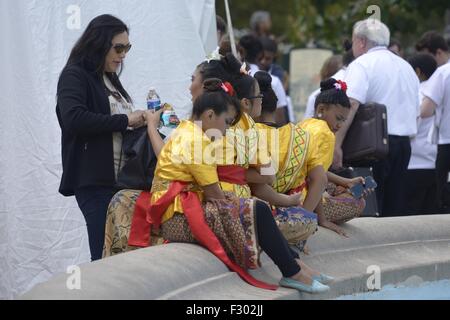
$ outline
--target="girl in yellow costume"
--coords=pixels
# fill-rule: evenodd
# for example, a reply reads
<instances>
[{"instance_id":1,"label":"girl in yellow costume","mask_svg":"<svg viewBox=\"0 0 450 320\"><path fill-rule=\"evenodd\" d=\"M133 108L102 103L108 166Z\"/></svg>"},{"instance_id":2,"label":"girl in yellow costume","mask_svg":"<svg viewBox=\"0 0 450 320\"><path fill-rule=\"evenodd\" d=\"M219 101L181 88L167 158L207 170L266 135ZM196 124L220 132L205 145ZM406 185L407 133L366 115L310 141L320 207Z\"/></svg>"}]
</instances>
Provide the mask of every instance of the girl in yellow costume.
<instances>
[{"instance_id":1,"label":"girl in yellow costume","mask_svg":"<svg viewBox=\"0 0 450 320\"><path fill-rule=\"evenodd\" d=\"M212 145L211 137L217 137L217 132L224 134L226 129L234 120L237 112L230 97L225 92L224 85L218 80L206 80L204 86L205 93L195 100L194 104L192 120L182 122L169 141L162 149L159 157L152 188L151 205L149 211L152 227L160 231L164 238L172 242L180 242L199 243L207 248L229 267L249 283L262 288L276 289L251 277L245 270L259 267L259 246L263 249L279 268L282 274L281 285L312 293L326 292L330 288L313 279L311 274L300 267L298 257L289 248L286 241L276 226L269 207L261 201L250 199L239 199L231 192L222 191L219 184L219 177L214 157L206 160Z\"/></svg>"},{"instance_id":2,"label":"girl in yellow costume","mask_svg":"<svg viewBox=\"0 0 450 320\"><path fill-rule=\"evenodd\" d=\"M105 242L103 257L110 256L148 245L146 243L131 241L133 237L133 231L139 224L134 221L137 212L146 210L150 201L148 191L136 190L121 190L112 199L108 209L105 233ZM221 187L226 191L232 191L241 197L250 197L250 188L245 180L250 164L256 161L248 157L250 144L256 146L256 136L250 139L241 130L230 130L231 136L230 141L239 141L234 144L218 144L227 146L222 154L226 154L230 158L219 160L219 171L228 167L236 167L235 162L243 169L231 174L236 175L244 175L239 183L233 183L221 182ZM230 54L217 60L205 61L198 66L193 74L190 89L193 101L203 93L203 82L206 77L216 77L223 81L230 80L244 80L245 85L250 77L250 84L254 85L254 78L240 74L241 64ZM148 129L148 134L155 153L158 157L165 143L157 130L162 110L154 113L150 112L145 113ZM257 190L266 188L261 184L254 188L259 197L272 203L288 206L299 203L299 197L282 195L270 190ZM246 113L233 128L248 129L254 127L254 122ZM252 169L249 174L251 181L266 183L271 181L273 175L260 176L256 169ZM247 105L253 99L249 96L260 94L254 91L259 88L251 86L252 94L247 95L250 99L243 99L243 104ZM153 244L164 244L164 238L151 234ZM234 150L235 146L241 150L239 153Z\"/></svg>"},{"instance_id":3,"label":"girl in yellow costume","mask_svg":"<svg viewBox=\"0 0 450 320\"><path fill-rule=\"evenodd\" d=\"M335 134L346 120L350 107L350 103L346 93L346 83L331 78L321 82L321 91L315 102L315 118L304 120L300 125L304 130L308 131L314 144L317 144L317 156L324 170L323 178L330 183L322 199L318 204L314 211L318 213L319 225L337 232L338 234L346 236L345 232L340 228L335 223L342 223L360 215L364 209L366 202L362 199L355 199L347 191L347 189L358 183L364 183L364 179L361 176L353 179L348 179L340 177L328 171L331 166L333 159L335 140Z\"/></svg>"},{"instance_id":4,"label":"girl in yellow costume","mask_svg":"<svg viewBox=\"0 0 450 320\"><path fill-rule=\"evenodd\" d=\"M261 116L258 120L257 126L260 136L260 146L268 149L276 170L276 179L271 185L277 192L287 194L302 193L301 202L302 206L306 197L306 178L309 177L309 186L320 195L326 186L322 178L323 171L317 155L317 148L310 138L308 133L299 126L291 123L280 127L275 123L275 117L277 98L271 86L271 76L267 72L259 71L255 75L264 96ZM289 243L306 252L306 239L317 230L317 215L313 213L314 206L308 211L298 206L286 208L280 207L276 208L276 214L275 218L280 229L287 239ZM316 205L319 200L316 196Z\"/></svg>"}]
</instances>

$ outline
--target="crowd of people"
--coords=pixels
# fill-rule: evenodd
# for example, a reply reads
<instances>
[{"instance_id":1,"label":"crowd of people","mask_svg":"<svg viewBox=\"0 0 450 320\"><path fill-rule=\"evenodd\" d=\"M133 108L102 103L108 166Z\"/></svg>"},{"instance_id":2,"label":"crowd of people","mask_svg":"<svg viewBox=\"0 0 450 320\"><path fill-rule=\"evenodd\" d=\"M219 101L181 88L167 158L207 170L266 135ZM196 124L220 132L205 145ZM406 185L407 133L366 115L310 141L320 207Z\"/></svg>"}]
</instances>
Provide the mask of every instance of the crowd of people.
<instances>
[{"instance_id":1,"label":"crowd of people","mask_svg":"<svg viewBox=\"0 0 450 320\"><path fill-rule=\"evenodd\" d=\"M238 39L238 57L233 55L224 20L217 17L218 50L193 70L190 90L192 97L191 119L185 119L169 134L160 130L160 118L163 110L137 110L119 78L121 67L131 46L128 27L116 17L104 14L92 20L74 47L58 81L56 110L62 133L62 152L63 174L59 192L66 196L74 196L86 220L92 261L138 248L174 242L196 243L202 245L250 284L273 291L276 287L253 278L246 270L260 267L259 257L262 250L276 263L282 275L279 285L311 293L326 292L334 278L310 267L299 257L310 252L306 240L318 230L318 226L332 230L339 236L348 236L340 225L362 215L366 199L374 190L368 189L359 198L350 192L351 187L366 183L363 177L349 178L338 175L335 170L343 166L342 144L359 106L370 101L386 105L388 115L389 157L374 164L374 177L378 185L376 195L382 216L445 212L450 204L447 180L450 169L450 70L448 45L437 32L428 32L417 43L417 53L407 61L388 48L392 45L388 27L379 21L363 20L354 25L352 42L347 42L343 53L329 59L322 68L320 89L311 94L304 120L295 123L288 93L287 73L277 63L277 41L270 31L270 14L258 11L251 19L252 32ZM145 127L156 163L150 190L117 189L117 178L128 159L122 148L124 133Z\"/></svg>"}]
</instances>

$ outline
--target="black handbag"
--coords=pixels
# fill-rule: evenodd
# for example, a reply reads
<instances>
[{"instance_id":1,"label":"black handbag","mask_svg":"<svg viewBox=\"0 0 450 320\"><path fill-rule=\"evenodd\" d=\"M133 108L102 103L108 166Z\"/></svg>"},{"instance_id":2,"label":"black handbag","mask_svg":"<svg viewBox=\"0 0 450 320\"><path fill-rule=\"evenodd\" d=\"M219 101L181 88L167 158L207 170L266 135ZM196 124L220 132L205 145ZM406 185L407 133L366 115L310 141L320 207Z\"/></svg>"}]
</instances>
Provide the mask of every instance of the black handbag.
<instances>
[{"instance_id":1,"label":"black handbag","mask_svg":"<svg viewBox=\"0 0 450 320\"><path fill-rule=\"evenodd\" d=\"M123 135L122 149L127 161L120 171L117 178L116 187L119 190L126 189L145 190L149 191L151 188L157 162L157 158L154 151L147 133L147 127L143 127L133 130L127 130ZM161 136L164 140L165 136L160 133Z\"/></svg>"},{"instance_id":2,"label":"black handbag","mask_svg":"<svg viewBox=\"0 0 450 320\"><path fill-rule=\"evenodd\" d=\"M330 170L334 173L342 177L350 179L362 176L362 177L373 176L372 168L365 167L345 168L346 167L336 170ZM379 212L378 207L376 192L372 192L366 199L366 205L362 214L361 213L361 217L378 217L380 216Z\"/></svg>"},{"instance_id":3,"label":"black handbag","mask_svg":"<svg viewBox=\"0 0 450 320\"><path fill-rule=\"evenodd\" d=\"M389 150L389 145L387 127L387 113L386 106L376 103L368 103L360 106L348 131L342 146L343 152L343 163L345 166L362 167L369 167L375 162L383 159L387 157Z\"/></svg>"}]
</instances>

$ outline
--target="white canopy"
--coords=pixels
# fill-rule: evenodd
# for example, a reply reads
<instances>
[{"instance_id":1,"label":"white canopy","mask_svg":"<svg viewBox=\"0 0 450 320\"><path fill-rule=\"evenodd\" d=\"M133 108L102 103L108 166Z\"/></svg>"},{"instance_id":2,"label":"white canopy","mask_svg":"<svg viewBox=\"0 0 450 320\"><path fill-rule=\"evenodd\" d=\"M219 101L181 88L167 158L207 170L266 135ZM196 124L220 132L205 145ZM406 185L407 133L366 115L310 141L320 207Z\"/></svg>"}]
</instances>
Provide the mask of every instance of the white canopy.
<instances>
[{"instance_id":1,"label":"white canopy","mask_svg":"<svg viewBox=\"0 0 450 320\"><path fill-rule=\"evenodd\" d=\"M0 258L0 299L10 299L29 290L36 284L46 280L56 273L66 272L67 267L89 261L90 257L85 222L74 198L65 198L57 193L62 172L61 159L60 132L55 112L55 99L58 77L74 44L92 18L107 13L117 16L130 27L130 40L133 46L126 59L122 82L133 98L138 109L145 109L145 98L150 86L155 86L163 101L172 103L182 118L188 116L190 97L188 89L191 75L196 66L217 46L214 0L57 0L0 0L0 27L3 37L0 53L0 91Z\"/></svg>"}]
</instances>

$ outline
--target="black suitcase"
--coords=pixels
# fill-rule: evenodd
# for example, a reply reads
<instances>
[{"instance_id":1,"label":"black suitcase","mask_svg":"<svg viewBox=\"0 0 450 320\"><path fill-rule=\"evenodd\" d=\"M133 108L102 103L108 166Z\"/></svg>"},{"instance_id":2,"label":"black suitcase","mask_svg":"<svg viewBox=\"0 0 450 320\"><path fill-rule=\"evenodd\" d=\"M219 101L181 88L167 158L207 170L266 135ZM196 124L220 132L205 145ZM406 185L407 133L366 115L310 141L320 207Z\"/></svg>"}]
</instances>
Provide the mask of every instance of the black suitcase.
<instances>
[{"instance_id":1,"label":"black suitcase","mask_svg":"<svg viewBox=\"0 0 450 320\"><path fill-rule=\"evenodd\" d=\"M342 146L343 152L343 165L349 167L370 167L373 163L386 157L389 151L389 145L387 127L387 115L386 106L376 103L366 103L368 104L360 105L352 124L349 129Z\"/></svg>"}]
</instances>

